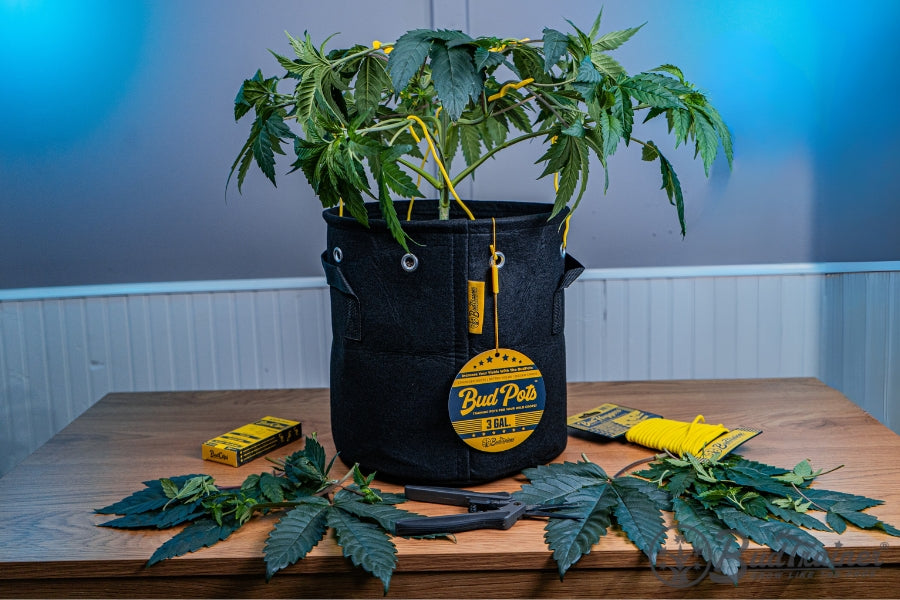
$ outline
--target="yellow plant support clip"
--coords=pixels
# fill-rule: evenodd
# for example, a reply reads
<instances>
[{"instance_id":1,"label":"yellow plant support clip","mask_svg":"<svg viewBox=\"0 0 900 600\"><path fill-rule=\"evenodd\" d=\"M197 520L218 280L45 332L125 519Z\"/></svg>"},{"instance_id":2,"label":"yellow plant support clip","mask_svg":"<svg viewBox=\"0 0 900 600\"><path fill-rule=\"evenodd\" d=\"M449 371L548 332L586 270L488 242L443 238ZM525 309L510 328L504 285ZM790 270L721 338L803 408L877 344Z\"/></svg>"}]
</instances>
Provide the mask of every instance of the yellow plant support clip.
<instances>
[{"instance_id":1,"label":"yellow plant support clip","mask_svg":"<svg viewBox=\"0 0 900 600\"><path fill-rule=\"evenodd\" d=\"M467 215L470 220L475 220L474 216L462 200L458 196L453 186L450 178L442 162L438 156L432 140L427 128L422 120L418 116L412 115L408 115L406 119L413 120L419 124L422 129L425 139L428 144L432 155L439 168L449 190L459 205Z\"/></svg>"},{"instance_id":2,"label":"yellow plant support clip","mask_svg":"<svg viewBox=\"0 0 900 600\"><path fill-rule=\"evenodd\" d=\"M517 83L508 83L503 86L499 92L492 95L487 98L488 102L492 102L505 96L507 92L511 89L517 90L529 84L534 82L534 78L527 78Z\"/></svg>"},{"instance_id":3,"label":"yellow plant support clip","mask_svg":"<svg viewBox=\"0 0 900 600\"><path fill-rule=\"evenodd\" d=\"M383 44L378 40L373 40L372 45L373 49L382 49L385 54L389 54L393 49L393 44Z\"/></svg>"}]
</instances>

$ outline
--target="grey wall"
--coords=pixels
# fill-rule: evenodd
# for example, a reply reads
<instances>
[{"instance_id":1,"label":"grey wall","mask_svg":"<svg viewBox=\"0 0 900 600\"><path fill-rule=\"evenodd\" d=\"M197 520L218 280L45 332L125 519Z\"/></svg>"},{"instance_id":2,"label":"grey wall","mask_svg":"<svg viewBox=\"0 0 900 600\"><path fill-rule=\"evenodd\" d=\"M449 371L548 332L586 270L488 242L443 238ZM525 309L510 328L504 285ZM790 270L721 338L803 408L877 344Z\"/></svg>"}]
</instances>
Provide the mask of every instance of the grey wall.
<instances>
[{"instance_id":1,"label":"grey wall","mask_svg":"<svg viewBox=\"0 0 900 600\"><path fill-rule=\"evenodd\" d=\"M536 38L544 26L566 29L564 17L588 28L602 3L590 1L482 0L305 1L173 0L50 0L0 4L0 288L319 275L324 233L315 197L300 176L282 178L277 189L255 174L248 178L243 195L223 193L227 171L249 126L232 122L232 99L242 79L261 67L270 75L280 72L266 48L289 53L283 30L299 35L307 29L316 40L341 31L336 43L395 39L409 28L437 26ZM616 55L629 70L650 69L665 61L677 64L709 93L735 133L737 157L733 172L720 160L707 181L687 150L671 151L687 195L688 237L680 240L674 214L660 192L656 167L641 162L637 149L621 149L612 160L610 189L604 197L599 165L570 236L570 249L589 267L611 267L896 260L900 255L900 210L894 145L900 126L889 100L897 96L899 7L889 0L860 3L759 1L719 2L649 0L605 3L605 28L618 29L648 22L641 32ZM493 162L464 193L484 198L550 199L550 183L526 168L541 153L535 146ZM643 137L659 138L659 128Z\"/></svg>"}]
</instances>

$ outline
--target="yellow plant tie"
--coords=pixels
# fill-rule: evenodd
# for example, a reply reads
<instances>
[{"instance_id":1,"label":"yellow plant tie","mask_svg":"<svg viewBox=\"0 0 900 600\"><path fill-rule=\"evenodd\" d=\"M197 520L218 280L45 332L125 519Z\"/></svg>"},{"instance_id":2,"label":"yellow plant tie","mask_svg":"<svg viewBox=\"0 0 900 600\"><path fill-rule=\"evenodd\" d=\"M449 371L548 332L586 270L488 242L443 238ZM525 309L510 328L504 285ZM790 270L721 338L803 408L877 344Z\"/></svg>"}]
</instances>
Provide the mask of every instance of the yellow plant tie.
<instances>
[{"instance_id":1,"label":"yellow plant tie","mask_svg":"<svg viewBox=\"0 0 900 600\"><path fill-rule=\"evenodd\" d=\"M415 198L411 196L407 213L407 221L411 221L411 217ZM415 131L411 123L408 129L416 142L416 143L420 143L421 140ZM424 153L424 154L420 169L424 169L428 159L428 152ZM416 184L417 189L420 185L422 180L422 174L418 173ZM435 118L438 117L443 107L439 106L435 112Z\"/></svg>"},{"instance_id":2,"label":"yellow plant tie","mask_svg":"<svg viewBox=\"0 0 900 600\"><path fill-rule=\"evenodd\" d=\"M414 197L410 199L407 214L407 221L411 221L411 216L415 199ZM408 128L416 143L420 143L421 140L411 124ZM428 154L426 151L419 169L424 169L428 159ZM416 186L417 188L421 185L422 175L420 172L417 177Z\"/></svg>"},{"instance_id":3,"label":"yellow plant tie","mask_svg":"<svg viewBox=\"0 0 900 600\"><path fill-rule=\"evenodd\" d=\"M707 425L703 416L699 415L690 423L661 418L653 418L642 421L632 427L626 432L625 436L628 441L658 450L668 451L677 455L691 454L696 456L700 456L705 446L729 430L722 425Z\"/></svg>"},{"instance_id":4,"label":"yellow plant tie","mask_svg":"<svg viewBox=\"0 0 900 600\"><path fill-rule=\"evenodd\" d=\"M492 216L492 242L490 245L491 256L490 263L491 271L494 312L494 328L495 350L499 354L499 322L498 317L499 313L498 308L499 282L499 266L497 264L499 257L496 251L496 222Z\"/></svg>"},{"instance_id":5,"label":"yellow plant tie","mask_svg":"<svg viewBox=\"0 0 900 600\"><path fill-rule=\"evenodd\" d=\"M389 54L393 49L393 44L383 44L378 40L373 40L372 45L373 49L382 49L385 54Z\"/></svg>"},{"instance_id":6,"label":"yellow plant tie","mask_svg":"<svg viewBox=\"0 0 900 600\"><path fill-rule=\"evenodd\" d=\"M492 52L501 52L505 50L508 44L501 44L503 45L491 47L489 50ZM523 43L530 41L530 38L527 37L519 39L518 41L510 41L510 44L514 44Z\"/></svg>"},{"instance_id":7,"label":"yellow plant tie","mask_svg":"<svg viewBox=\"0 0 900 600\"><path fill-rule=\"evenodd\" d=\"M450 178L442 162L439 158L427 128L422 120L418 116L412 115L408 115L406 119L413 120L419 124L423 132L423 136L428 144L432 155L439 168L446 183L448 189L470 220L475 220L474 216L468 208L458 196L453 186Z\"/></svg>"},{"instance_id":8,"label":"yellow plant tie","mask_svg":"<svg viewBox=\"0 0 900 600\"><path fill-rule=\"evenodd\" d=\"M516 83L508 83L501 87L500 91L488 97L488 102L492 102L505 96L507 92L511 89L517 90L533 82L535 80L532 78L528 78Z\"/></svg>"},{"instance_id":9,"label":"yellow plant tie","mask_svg":"<svg viewBox=\"0 0 900 600\"><path fill-rule=\"evenodd\" d=\"M342 198L339 198L339 217L343 217L344 204Z\"/></svg>"}]
</instances>

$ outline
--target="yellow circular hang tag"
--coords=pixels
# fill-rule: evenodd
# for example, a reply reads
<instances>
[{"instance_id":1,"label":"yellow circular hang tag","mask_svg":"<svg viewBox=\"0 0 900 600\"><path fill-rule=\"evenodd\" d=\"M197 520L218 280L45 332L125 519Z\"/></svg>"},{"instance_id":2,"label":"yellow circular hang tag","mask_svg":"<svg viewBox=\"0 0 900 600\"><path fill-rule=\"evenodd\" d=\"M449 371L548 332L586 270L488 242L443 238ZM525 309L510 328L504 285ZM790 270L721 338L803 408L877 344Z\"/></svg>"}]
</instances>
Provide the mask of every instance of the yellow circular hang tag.
<instances>
[{"instance_id":1,"label":"yellow circular hang tag","mask_svg":"<svg viewBox=\"0 0 900 600\"><path fill-rule=\"evenodd\" d=\"M540 422L544 410L546 394L542 375L531 359L518 351L500 348L482 352L466 363L456 377L452 386L448 404L449 414L454 430L465 443L476 449L487 452L503 452L520 444L528 438Z\"/></svg>"}]
</instances>

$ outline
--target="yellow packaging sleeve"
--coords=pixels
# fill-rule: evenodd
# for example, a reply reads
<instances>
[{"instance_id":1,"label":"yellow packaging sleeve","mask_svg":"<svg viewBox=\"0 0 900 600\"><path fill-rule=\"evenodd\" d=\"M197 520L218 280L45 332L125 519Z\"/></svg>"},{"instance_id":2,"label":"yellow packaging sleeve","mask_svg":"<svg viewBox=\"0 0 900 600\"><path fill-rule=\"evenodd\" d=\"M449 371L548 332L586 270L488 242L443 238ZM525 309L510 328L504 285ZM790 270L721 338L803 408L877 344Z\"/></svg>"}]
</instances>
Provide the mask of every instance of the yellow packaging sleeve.
<instances>
[{"instance_id":1,"label":"yellow packaging sleeve","mask_svg":"<svg viewBox=\"0 0 900 600\"><path fill-rule=\"evenodd\" d=\"M203 459L230 465L237 467L302 437L302 426L300 422L270 416L266 416L259 420L218 436L202 444L201 455Z\"/></svg>"}]
</instances>

